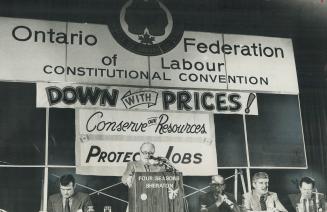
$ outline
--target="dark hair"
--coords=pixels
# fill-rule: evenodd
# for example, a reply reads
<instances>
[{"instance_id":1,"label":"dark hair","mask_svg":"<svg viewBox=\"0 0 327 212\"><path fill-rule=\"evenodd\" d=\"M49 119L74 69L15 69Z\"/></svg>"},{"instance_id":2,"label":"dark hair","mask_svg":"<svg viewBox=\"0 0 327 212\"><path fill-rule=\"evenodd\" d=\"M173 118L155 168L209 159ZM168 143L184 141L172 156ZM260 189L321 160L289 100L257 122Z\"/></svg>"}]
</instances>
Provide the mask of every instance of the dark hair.
<instances>
[{"instance_id":1,"label":"dark hair","mask_svg":"<svg viewBox=\"0 0 327 212\"><path fill-rule=\"evenodd\" d=\"M60 185L65 186L67 186L71 181L73 185L75 185L75 181L74 177L70 174L66 175L62 175L59 180Z\"/></svg>"},{"instance_id":2,"label":"dark hair","mask_svg":"<svg viewBox=\"0 0 327 212\"><path fill-rule=\"evenodd\" d=\"M303 182L305 182L307 184L312 184L312 188L316 187L315 186L315 180L313 178L309 177L305 176L307 177L302 177L299 183L299 187L302 187Z\"/></svg>"}]
</instances>

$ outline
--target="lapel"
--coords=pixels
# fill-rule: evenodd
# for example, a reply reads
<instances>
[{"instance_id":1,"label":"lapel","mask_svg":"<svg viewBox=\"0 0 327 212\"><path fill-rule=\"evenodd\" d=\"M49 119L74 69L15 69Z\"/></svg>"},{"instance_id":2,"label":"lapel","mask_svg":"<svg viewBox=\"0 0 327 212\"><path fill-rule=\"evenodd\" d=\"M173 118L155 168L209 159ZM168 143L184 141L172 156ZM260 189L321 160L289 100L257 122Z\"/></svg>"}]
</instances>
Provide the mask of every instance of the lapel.
<instances>
[{"instance_id":1,"label":"lapel","mask_svg":"<svg viewBox=\"0 0 327 212\"><path fill-rule=\"evenodd\" d=\"M142 161L137 161L133 164L134 166L135 173L136 172L147 172L146 168L145 167L146 164ZM161 170L160 166L156 165L148 164L148 168L149 170L147 171L151 172L155 172L164 171L162 170Z\"/></svg>"},{"instance_id":2,"label":"lapel","mask_svg":"<svg viewBox=\"0 0 327 212\"><path fill-rule=\"evenodd\" d=\"M259 195L255 192L253 193L254 197L253 200L255 201L253 203L255 204L255 208L260 211L261 209L260 200Z\"/></svg>"},{"instance_id":3,"label":"lapel","mask_svg":"<svg viewBox=\"0 0 327 212\"><path fill-rule=\"evenodd\" d=\"M73 197L72 198L72 203L71 212L75 212L79 209L81 208L79 208L80 204L80 199L78 193L75 193Z\"/></svg>"},{"instance_id":4,"label":"lapel","mask_svg":"<svg viewBox=\"0 0 327 212\"><path fill-rule=\"evenodd\" d=\"M58 198L56 198L55 205L56 205L55 208L55 212L62 212L63 210L63 199L60 193L58 196Z\"/></svg>"},{"instance_id":5,"label":"lapel","mask_svg":"<svg viewBox=\"0 0 327 212\"><path fill-rule=\"evenodd\" d=\"M294 210L296 210L297 204L300 203L301 195L300 193L295 193L297 194L290 194L289 197L290 202Z\"/></svg>"},{"instance_id":6,"label":"lapel","mask_svg":"<svg viewBox=\"0 0 327 212\"><path fill-rule=\"evenodd\" d=\"M80 205L80 198L78 194L79 193L75 193L73 197L72 196L72 201L71 212L75 212L79 209ZM55 210L55 212L62 212L64 211L63 204L63 199L61 195L58 195L58 198L56 198L55 205L56 205Z\"/></svg>"},{"instance_id":7,"label":"lapel","mask_svg":"<svg viewBox=\"0 0 327 212\"><path fill-rule=\"evenodd\" d=\"M255 210L261 211L260 198L258 194L254 191L252 191L252 198L251 207ZM270 197L269 193L268 191L266 198L266 204L267 202Z\"/></svg>"},{"instance_id":8,"label":"lapel","mask_svg":"<svg viewBox=\"0 0 327 212\"><path fill-rule=\"evenodd\" d=\"M145 165L144 167L145 163L141 161L137 161L134 163L135 167L136 168L134 168L136 172L146 172Z\"/></svg>"},{"instance_id":9,"label":"lapel","mask_svg":"<svg viewBox=\"0 0 327 212\"><path fill-rule=\"evenodd\" d=\"M300 203L301 197L301 193L298 193L295 197L295 207L297 203Z\"/></svg>"},{"instance_id":10,"label":"lapel","mask_svg":"<svg viewBox=\"0 0 327 212\"><path fill-rule=\"evenodd\" d=\"M210 191L207 196L208 200L208 201L210 205L215 203L216 201L215 195L214 191Z\"/></svg>"}]
</instances>

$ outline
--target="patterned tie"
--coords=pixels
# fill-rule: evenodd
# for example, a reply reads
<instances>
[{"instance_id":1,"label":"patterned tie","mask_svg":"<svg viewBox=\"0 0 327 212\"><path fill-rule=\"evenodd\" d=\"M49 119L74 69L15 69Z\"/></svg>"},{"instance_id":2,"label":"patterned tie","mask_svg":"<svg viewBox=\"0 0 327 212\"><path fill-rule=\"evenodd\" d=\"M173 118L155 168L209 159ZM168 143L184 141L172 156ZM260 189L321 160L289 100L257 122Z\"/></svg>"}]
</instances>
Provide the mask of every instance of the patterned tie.
<instances>
[{"instance_id":1,"label":"patterned tie","mask_svg":"<svg viewBox=\"0 0 327 212\"><path fill-rule=\"evenodd\" d=\"M69 199L70 198L66 198L65 201L65 205L64 212L70 212Z\"/></svg>"},{"instance_id":2,"label":"patterned tie","mask_svg":"<svg viewBox=\"0 0 327 212\"><path fill-rule=\"evenodd\" d=\"M267 208L265 200L266 200L265 195L261 195L260 198L260 202L261 210L263 211L267 210Z\"/></svg>"},{"instance_id":3,"label":"patterned tie","mask_svg":"<svg viewBox=\"0 0 327 212\"><path fill-rule=\"evenodd\" d=\"M150 172L150 168L149 164L146 164L144 165L146 172Z\"/></svg>"}]
</instances>

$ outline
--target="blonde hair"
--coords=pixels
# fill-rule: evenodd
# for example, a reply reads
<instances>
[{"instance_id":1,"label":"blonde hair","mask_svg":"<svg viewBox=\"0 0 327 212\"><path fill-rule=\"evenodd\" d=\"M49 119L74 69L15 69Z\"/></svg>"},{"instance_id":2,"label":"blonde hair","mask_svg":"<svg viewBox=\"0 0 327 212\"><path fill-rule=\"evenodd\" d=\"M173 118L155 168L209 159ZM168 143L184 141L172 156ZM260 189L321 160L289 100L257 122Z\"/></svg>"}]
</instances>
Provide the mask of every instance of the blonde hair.
<instances>
[{"instance_id":1,"label":"blonde hair","mask_svg":"<svg viewBox=\"0 0 327 212\"><path fill-rule=\"evenodd\" d=\"M269 175L265 172L258 172L254 174L252 178L252 182L255 182L259 179L269 179Z\"/></svg>"}]
</instances>

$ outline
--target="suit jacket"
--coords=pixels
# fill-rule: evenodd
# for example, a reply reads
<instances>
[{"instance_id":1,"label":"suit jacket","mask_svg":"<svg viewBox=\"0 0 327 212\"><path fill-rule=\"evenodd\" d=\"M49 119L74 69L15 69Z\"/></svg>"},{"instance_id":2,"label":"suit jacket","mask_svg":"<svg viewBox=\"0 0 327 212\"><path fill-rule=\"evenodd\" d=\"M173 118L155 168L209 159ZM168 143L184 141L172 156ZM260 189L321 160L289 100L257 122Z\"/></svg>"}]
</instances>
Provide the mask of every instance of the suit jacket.
<instances>
[{"instance_id":1,"label":"suit jacket","mask_svg":"<svg viewBox=\"0 0 327 212\"><path fill-rule=\"evenodd\" d=\"M225 202L222 203L219 207L215 204L217 200L216 199L213 191L208 191L210 192L201 195L199 201L200 199L200 205L206 205L208 212L240 212L240 209L232 195L228 193L225 193L225 194L230 201L234 203L233 208L232 208Z\"/></svg>"},{"instance_id":2,"label":"suit jacket","mask_svg":"<svg viewBox=\"0 0 327 212\"><path fill-rule=\"evenodd\" d=\"M123 174L122 178L122 182L125 184L127 184L127 178L130 176L134 177L134 173L137 172L161 172L165 171L165 168L156 164L152 165L148 165L148 170L147 170L145 165L147 165L142 161L130 161L127 165L126 169Z\"/></svg>"},{"instance_id":3,"label":"suit jacket","mask_svg":"<svg viewBox=\"0 0 327 212\"><path fill-rule=\"evenodd\" d=\"M261 211L260 198L258 194L254 191L250 191L252 192L245 193L243 196L243 202L242 207L243 205L244 210L257 211ZM277 194L273 192L269 192L267 193L266 204L267 208L275 208L280 211L287 212L287 211L280 201L279 200Z\"/></svg>"},{"instance_id":4,"label":"suit jacket","mask_svg":"<svg viewBox=\"0 0 327 212\"><path fill-rule=\"evenodd\" d=\"M92 206L92 203L90 198L88 194L83 193L79 192L76 192L72 197L72 201L71 212L75 212L80 209L81 209L85 212L87 211L87 207L90 206ZM48 212L63 212L63 199L61 194L60 193L56 193L56 194L51 195L48 200Z\"/></svg>"},{"instance_id":5,"label":"suit jacket","mask_svg":"<svg viewBox=\"0 0 327 212\"><path fill-rule=\"evenodd\" d=\"M301 193L296 193L298 194L292 194L288 195L290 201L292 206L292 210L295 211L296 211L297 204L300 203L301 199ZM324 196L320 195L318 197L319 201L318 202L319 206L318 210L320 208L322 208L324 212L325 210L325 201ZM317 212L317 207L315 194L314 196L313 194L311 199L312 199L314 203L313 207L314 206L313 210Z\"/></svg>"}]
</instances>

